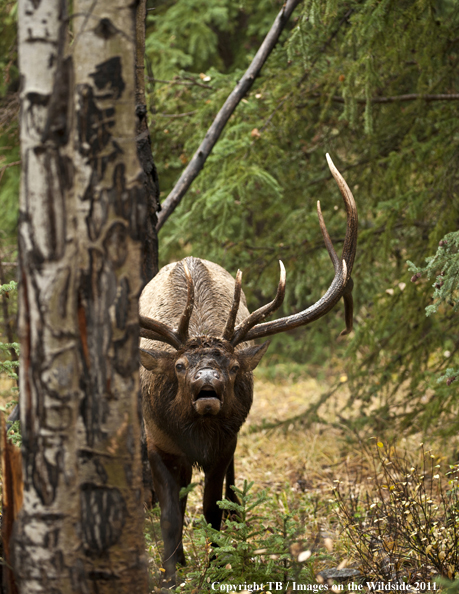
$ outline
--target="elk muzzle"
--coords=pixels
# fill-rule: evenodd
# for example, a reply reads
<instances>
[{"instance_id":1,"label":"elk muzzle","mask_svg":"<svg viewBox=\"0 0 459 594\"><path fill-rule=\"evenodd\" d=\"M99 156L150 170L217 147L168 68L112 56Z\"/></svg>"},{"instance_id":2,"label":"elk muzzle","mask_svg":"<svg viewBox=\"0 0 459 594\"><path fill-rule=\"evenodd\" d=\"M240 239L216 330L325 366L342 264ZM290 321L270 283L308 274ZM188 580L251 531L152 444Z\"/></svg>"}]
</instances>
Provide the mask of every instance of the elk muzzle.
<instances>
[{"instance_id":1,"label":"elk muzzle","mask_svg":"<svg viewBox=\"0 0 459 594\"><path fill-rule=\"evenodd\" d=\"M214 368L205 367L197 370L191 382L192 394L192 402L196 412L201 415L215 415L219 413L221 409L223 401L223 396L224 384L221 373Z\"/></svg>"}]
</instances>

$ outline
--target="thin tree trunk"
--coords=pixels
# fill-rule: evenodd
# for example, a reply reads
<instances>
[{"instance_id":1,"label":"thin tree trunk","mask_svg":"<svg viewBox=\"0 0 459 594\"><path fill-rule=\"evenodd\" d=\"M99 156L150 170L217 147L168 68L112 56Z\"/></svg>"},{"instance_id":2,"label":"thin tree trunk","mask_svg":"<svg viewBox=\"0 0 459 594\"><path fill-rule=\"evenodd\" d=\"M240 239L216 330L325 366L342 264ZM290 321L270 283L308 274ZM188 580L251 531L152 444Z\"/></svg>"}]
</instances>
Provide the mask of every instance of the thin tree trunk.
<instances>
[{"instance_id":1,"label":"thin tree trunk","mask_svg":"<svg viewBox=\"0 0 459 594\"><path fill-rule=\"evenodd\" d=\"M137 121L137 136L136 140L138 157L144 172L143 181L148 203L148 211L146 235L144 244L143 267L143 272L145 283L149 282L158 272L158 238L156 229L157 219L157 213L160 209L159 198L159 183L157 173L152 154L150 133L148 127L145 91L145 76L144 72L145 40L146 0L138 0L136 12L136 55L135 71L136 75L135 110Z\"/></svg>"},{"instance_id":2,"label":"thin tree trunk","mask_svg":"<svg viewBox=\"0 0 459 594\"><path fill-rule=\"evenodd\" d=\"M150 133L148 128L145 89L145 76L144 72L146 4L146 0L139 0L136 11L136 57L135 68L136 78L135 82L136 90L135 97L137 124L136 128L137 136L136 140L138 157L143 169L143 181L148 207L148 214L146 224L146 237L144 242L143 265L142 269L145 283L149 282L158 272L158 237L156 228L157 220L157 213L160 209L159 200L159 183L157 173L152 154ZM148 456L144 423L142 418L141 423L141 441L142 475L145 502L150 509L156 500L153 488L152 475Z\"/></svg>"},{"instance_id":3,"label":"thin tree trunk","mask_svg":"<svg viewBox=\"0 0 459 594\"><path fill-rule=\"evenodd\" d=\"M147 211L135 141L134 88L134 8L122 0L74 1L72 56L65 58L66 0L19 1L19 44L22 85L21 135L23 167L19 236L20 258L19 328L21 341L20 394L23 443L24 505L15 526L14 565L21 594L82 592L86 594L145 593L147 576L144 552L138 397L138 323L137 302L141 287L142 242Z\"/></svg>"}]
</instances>

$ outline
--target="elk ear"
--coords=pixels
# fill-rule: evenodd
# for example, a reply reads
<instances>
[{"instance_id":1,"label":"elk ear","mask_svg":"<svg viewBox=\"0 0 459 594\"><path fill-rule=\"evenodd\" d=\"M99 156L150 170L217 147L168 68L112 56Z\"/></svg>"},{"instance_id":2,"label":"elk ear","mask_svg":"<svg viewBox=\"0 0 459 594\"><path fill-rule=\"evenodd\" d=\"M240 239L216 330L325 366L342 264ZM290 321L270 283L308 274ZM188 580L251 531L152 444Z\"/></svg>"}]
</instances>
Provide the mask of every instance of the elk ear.
<instances>
[{"instance_id":1,"label":"elk ear","mask_svg":"<svg viewBox=\"0 0 459 594\"><path fill-rule=\"evenodd\" d=\"M246 371L251 371L255 369L259 363L269 347L270 341L268 341L262 344L250 347L237 351L237 355L242 367Z\"/></svg>"},{"instance_id":2,"label":"elk ear","mask_svg":"<svg viewBox=\"0 0 459 594\"><path fill-rule=\"evenodd\" d=\"M174 354L166 351L159 350L147 350L139 348L139 356L142 366L146 369L154 373L158 373L165 372L169 369L173 369L172 364L174 358Z\"/></svg>"}]
</instances>

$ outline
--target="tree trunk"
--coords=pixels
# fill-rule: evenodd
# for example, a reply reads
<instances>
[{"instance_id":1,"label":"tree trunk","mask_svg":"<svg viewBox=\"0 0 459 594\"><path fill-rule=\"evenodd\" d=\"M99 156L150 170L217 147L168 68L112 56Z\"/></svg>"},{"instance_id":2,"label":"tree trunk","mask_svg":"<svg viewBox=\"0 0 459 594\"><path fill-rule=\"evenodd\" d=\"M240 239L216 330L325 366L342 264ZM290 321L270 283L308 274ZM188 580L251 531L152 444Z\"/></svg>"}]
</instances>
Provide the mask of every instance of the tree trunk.
<instances>
[{"instance_id":1,"label":"tree trunk","mask_svg":"<svg viewBox=\"0 0 459 594\"><path fill-rule=\"evenodd\" d=\"M145 90L145 77L144 73L145 63L145 38L146 0L139 0L136 11L136 36L135 85L136 89L135 96L137 125L136 129L137 135L136 140L138 157L143 170L143 181L148 207L148 214L146 224L146 235L144 243L143 263L142 268L145 285L158 273L158 236L156 228L157 222L157 213L160 208L159 197L160 193L158 177L151 150L151 140L148 126ZM150 509L157 500L153 488L152 475L147 450L146 437L143 418L141 424L141 441L142 475L145 503Z\"/></svg>"},{"instance_id":2,"label":"tree trunk","mask_svg":"<svg viewBox=\"0 0 459 594\"><path fill-rule=\"evenodd\" d=\"M136 62L135 67L136 79L135 83L136 89L135 97L137 122L137 149L139 160L143 169L143 182L147 198L148 208L148 215L146 223L146 236L144 244L143 271L145 283L149 282L158 272L158 238L156 229L157 221L157 213L160 209L159 199L160 195L157 171L153 159L151 147L151 140L148 126L145 90L145 77L144 73L146 0L139 0L137 5L136 14Z\"/></svg>"},{"instance_id":3,"label":"tree trunk","mask_svg":"<svg viewBox=\"0 0 459 594\"><path fill-rule=\"evenodd\" d=\"M20 394L23 447L24 505L15 526L14 563L20 593L145 593L147 580L144 552L138 396L138 298L142 285L141 267L147 208L136 150L134 103L134 7L121 0L74 0L72 54L65 59L66 0L19 0L19 46L22 81L21 135L23 167L21 187L19 240L20 256L19 330L21 343Z\"/></svg>"}]
</instances>

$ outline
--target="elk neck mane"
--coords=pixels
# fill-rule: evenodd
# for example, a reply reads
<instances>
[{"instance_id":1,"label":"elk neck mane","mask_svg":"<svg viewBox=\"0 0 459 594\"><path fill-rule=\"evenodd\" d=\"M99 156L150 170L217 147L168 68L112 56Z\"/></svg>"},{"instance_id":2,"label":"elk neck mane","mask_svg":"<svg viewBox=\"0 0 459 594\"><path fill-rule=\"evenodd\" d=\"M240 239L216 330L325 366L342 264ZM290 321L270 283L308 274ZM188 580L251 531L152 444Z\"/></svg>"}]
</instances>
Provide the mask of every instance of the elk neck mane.
<instances>
[{"instance_id":1,"label":"elk neck mane","mask_svg":"<svg viewBox=\"0 0 459 594\"><path fill-rule=\"evenodd\" d=\"M234 278L227 272L219 266L209 261L187 256L185 260L193 280L194 292L194 306L189 325L189 337L217 337L221 335L232 304L234 288ZM187 283L184 268L182 262L168 264L156 275L154 286L147 286L143 293L140 308L142 314L176 327L180 316L185 307L187 299ZM236 323L241 322L248 314L245 296L242 293ZM161 348L167 348L165 344Z\"/></svg>"}]
</instances>

